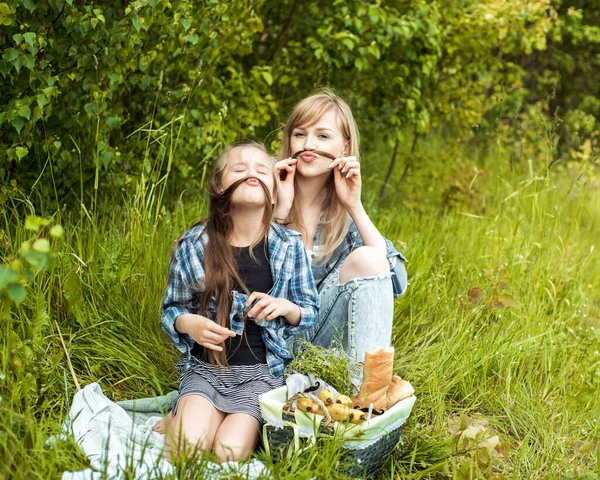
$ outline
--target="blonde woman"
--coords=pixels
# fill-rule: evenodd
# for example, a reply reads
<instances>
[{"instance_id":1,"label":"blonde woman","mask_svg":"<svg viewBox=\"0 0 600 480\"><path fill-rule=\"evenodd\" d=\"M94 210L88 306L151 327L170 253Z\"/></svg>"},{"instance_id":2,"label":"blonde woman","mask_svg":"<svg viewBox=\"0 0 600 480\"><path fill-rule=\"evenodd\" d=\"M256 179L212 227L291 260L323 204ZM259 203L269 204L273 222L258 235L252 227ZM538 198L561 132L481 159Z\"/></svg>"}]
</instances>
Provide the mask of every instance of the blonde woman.
<instances>
[{"instance_id":1,"label":"blonde woman","mask_svg":"<svg viewBox=\"0 0 600 480\"><path fill-rule=\"evenodd\" d=\"M364 361L364 352L379 346L389 346L391 342L394 298L403 294L407 288L406 259L380 233L367 214L361 200L362 183L359 153L359 133L351 111L346 102L330 90L323 90L300 101L291 113L284 130L279 161L275 166L279 174L278 197L275 220L301 233L309 257L320 300L319 316L316 324L303 335L314 344L329 347L333 339L341 339L345 350L358 361Z\"/></svg>"}]
</instances>

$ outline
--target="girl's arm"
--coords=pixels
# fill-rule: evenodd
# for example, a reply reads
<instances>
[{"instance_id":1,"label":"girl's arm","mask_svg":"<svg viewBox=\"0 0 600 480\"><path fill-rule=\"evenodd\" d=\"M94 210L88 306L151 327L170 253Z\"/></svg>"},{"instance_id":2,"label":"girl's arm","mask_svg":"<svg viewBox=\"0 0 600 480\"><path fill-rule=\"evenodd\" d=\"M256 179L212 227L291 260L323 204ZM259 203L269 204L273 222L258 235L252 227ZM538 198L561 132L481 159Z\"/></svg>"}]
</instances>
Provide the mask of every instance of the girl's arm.
<instances>
[{"instance_id":1,"label":"girl's arm","mask_svg":"<svg viewBox=\"0 0 600 480\"><path fill-rule=\"evenodd\" d=\"M219 325L207 317L197 314L196 309L191 307L195 292L188 285L199 284L204 277L204 269L198 253L190 246L188 242L184 241L173 255L170 264L167 291L163 304L162 327L180 351L184 353L190 352L195 343L212 350L222 351L220 344L227 338L235 336L234 332Z\"/></svg>"},{"instance_id":2,"label":"girl's arm","mask_svg":"<svg viewBox=\"0 0 600 480\"><path fill-rule=\"evenodd\" d=\"M169 273L166 293L162 307L162 329L169 337L173 342L179 351L185 353L189 352L193 348L194 342L190 336L180 331L176 328L176 324L178 317L188 314L193 314L191 307L193 297L193 293L188 286L188 282L183 278L187 277L186 273L186 265L192 257L188 243L184 241L177 247L173 251L169 265Z\"/></svg>"}]
</instances>

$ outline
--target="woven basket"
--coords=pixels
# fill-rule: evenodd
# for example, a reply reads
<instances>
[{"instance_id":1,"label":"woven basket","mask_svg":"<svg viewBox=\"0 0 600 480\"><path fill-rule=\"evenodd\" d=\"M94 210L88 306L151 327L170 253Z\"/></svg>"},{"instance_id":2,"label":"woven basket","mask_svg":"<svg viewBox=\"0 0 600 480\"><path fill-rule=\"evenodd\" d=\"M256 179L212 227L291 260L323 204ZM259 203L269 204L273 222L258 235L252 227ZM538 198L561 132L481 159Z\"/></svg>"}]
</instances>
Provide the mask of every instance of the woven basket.
<instances>
[{"instance_id":1,"label":"woven basket","mask_svg":"<svg viewBox=\"0 0 600 480\"><path fill-rule=\"evenodd\" d=\"M291 397L285 404L282 410L283 428L266 423L263 428L263 442L266 452L272 456L274 462L280 461L293 454L314 446L317 437L304 437L299 434L298 427L295 420L295 409L293 405L298 398L304 397L309 398L320 406L323 412L323 418L318 426L319 435L328 436L334 435L334 422L330 416L323 402L311 393L300 393ZM344 444L342 457L346 466L344 472L347 476L362 476L371 477L380 469L398 444L402 428L400 426L394 430L383 434L373 442L364 447L358 442L348 442Z\"/></svg>"}]
</instances>

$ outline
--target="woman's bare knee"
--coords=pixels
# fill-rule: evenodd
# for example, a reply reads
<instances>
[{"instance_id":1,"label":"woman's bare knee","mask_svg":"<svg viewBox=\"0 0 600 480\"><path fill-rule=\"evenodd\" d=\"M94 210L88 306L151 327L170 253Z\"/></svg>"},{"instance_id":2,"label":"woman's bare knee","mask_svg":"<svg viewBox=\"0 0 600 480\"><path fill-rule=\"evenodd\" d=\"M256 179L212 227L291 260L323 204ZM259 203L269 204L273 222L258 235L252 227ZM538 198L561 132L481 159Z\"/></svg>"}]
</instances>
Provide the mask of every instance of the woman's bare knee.
<instances>
[{"instance_id":1,"label":"woman's bare knee","mask_svg":"<svg viewBox=\"0 0 600 480\"><path fill-rule=\"evenodd\" d=\"M340 283L345 283L353 279L368 276L382 275L390 272L389 264L385 255L379 250L374 247L366 246L362 246L351 252L342 265L339 279Z\"/></svg>"},{"instance_id":2,"label":"woman's bare knee","mask_svg":"<svg viewBox=\"0 0 600 480\"><path fill-rule=\"evenodd\" d=\"M222 462L231 461L239 461L247 458L254 449L259 438L260 426L259 422L253 416L246 414L229 414L220 426L214 440L214 451L217 456Z\"/></svg>"}]
</instances>

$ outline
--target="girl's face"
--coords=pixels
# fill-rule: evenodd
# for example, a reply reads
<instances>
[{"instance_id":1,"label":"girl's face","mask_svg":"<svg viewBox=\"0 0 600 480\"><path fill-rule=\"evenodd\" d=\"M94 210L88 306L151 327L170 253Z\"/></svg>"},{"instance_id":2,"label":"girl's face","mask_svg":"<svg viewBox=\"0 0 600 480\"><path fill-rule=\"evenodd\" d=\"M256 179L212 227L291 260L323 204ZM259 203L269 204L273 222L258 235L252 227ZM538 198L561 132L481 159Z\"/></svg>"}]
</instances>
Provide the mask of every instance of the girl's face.
<instances>
[{"instance_id":1,"label":"girl's face","mask_svg":"<svg viewBox=\"0 0 600 480\"><path fill-rule=\"evenodd\" d=\"M321 150L332 154L337 158L347 155L348 142L344 137L341 131L336 110L333 108L323 114L321 118L314 124L308 127L304 126L300 126L293 129L291 133L290 146L292 153L302 150L310 150L298 156L297 171L300 175L307 177L315 177L330 173L328 167L332 160L326 157L310 152L312 150Z\"/></svg>"},{"instance_id":2,"label":"girl's face","mask_svg":"<svg viewBox=\"0 0 600 480\"><path fill-rule=\"evenodd\" d=\"M246 177L254 177L248 179L234 190L231 197L232 205L245 206L264 206L266 201L264 191L257 178L266 185L273 200L274 176L274 164L270 157L264 152L257 148L247 146L231 152L224 168L221 179L221 184L222 190L226 190L230 186L236 181Z\"/></svg>"}]
</instances>

